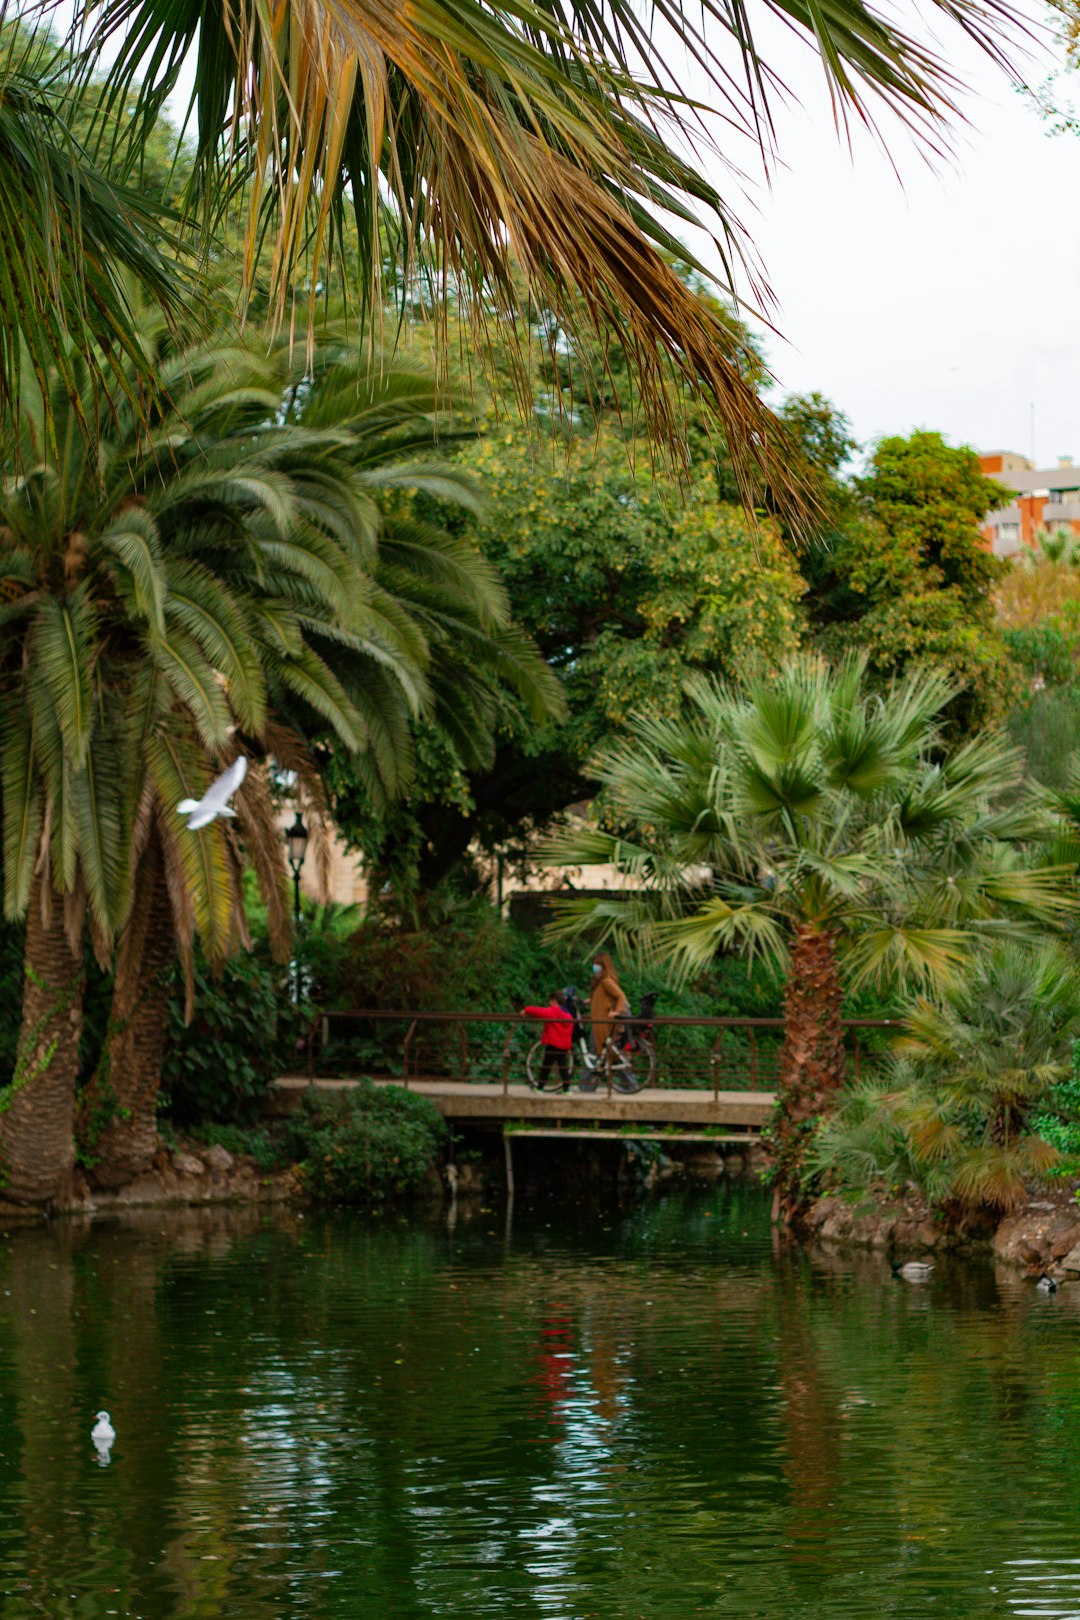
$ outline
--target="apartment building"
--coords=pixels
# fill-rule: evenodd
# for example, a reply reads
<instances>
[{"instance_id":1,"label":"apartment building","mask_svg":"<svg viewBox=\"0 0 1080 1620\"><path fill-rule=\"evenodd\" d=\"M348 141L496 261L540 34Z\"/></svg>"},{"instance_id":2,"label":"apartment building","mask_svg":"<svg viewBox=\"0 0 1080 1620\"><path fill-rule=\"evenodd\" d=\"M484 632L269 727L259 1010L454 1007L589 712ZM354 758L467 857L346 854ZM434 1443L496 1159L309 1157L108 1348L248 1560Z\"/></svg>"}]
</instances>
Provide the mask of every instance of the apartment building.
<instances>
[{"instance_id":1,"label":"apartment building","mask_svg":"<svg viewBox=\"0 0 1080 1620\"><path fill-rule=\"evenodd\" d=\"M1080 535L1080 466L1074 466L1072 456L1061 456L1054 468L1037 468L1029 458L1011 451L992 451L979 455L983 472L1013 490L1016 498L1012 504L989 514L982 533L996 556L1010 556L1032 542L1038 529L1054 530L1063 526Z\"/></svg>"}]
</instances>

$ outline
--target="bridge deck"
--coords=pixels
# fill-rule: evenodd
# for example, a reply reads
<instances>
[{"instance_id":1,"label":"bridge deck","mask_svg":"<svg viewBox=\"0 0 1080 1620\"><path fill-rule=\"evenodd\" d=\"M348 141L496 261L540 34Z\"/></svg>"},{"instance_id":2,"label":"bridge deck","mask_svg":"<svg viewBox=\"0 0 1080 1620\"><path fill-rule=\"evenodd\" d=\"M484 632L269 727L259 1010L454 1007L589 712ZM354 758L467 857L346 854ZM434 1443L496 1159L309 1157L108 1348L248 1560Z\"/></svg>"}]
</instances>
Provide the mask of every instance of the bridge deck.
<instances>
[{"instance_id":1,"label":"bridge deck","mask_svg":"<svg viewBox=\"0 0 1080 1620\"><path fill-rule=\"evenodd\" d=\"M568 1122L633 1122L694 1127L732 1127L755 1135L769 1118L774 1102L773 1092L700 1090L687 1088L648 1088L634 1095L571 1092L565 1094L539 1093L518 1082L507 1085L410 1078L407 1088L430 1098L447 1118L459 1121L560 1120ZM287 1110L300 1094L309 1088L330 1091L351 1089L358 1082L350 1079L315 1079L287 1074L275 1082L280 1107ZM402 1083L376 1080L375 1084Z\"/></svg>"}]
</instances>

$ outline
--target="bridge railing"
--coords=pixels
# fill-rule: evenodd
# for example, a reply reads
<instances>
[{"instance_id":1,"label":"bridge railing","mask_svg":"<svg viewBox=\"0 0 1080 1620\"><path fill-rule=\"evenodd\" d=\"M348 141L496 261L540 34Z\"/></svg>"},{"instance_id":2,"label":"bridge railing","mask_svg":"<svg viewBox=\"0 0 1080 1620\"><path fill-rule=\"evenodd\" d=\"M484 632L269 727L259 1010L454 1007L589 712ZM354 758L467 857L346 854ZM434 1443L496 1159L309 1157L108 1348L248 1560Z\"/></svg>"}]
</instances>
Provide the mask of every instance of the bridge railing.
<instances>
[{"instance_id":1,"label":"bridge railing","mask_svg":"<svg viewBox=\"0 0 1080 1620\"><path fill-rule=\"evenodd\" d=\"M505 1089L526 1079L526 1056L540 1036L540 1022L512 1013L359 1008L324 1013L313 1031L307 1054L307 1072L312 1077L359 1076L393 1079L407 1086L413 1080L499 1084ZM657 1061L653 1087L722 1091L773 1091L778 1083L784 1021L774 1018L656 1016L648 1021ZM856 1079L880 1066L891 1045L895 1021L865 1018L842 1021L850 1078ZM641 1021L630 1020L630 1027L642 1028Z\"/></svg>"}]
</instances>

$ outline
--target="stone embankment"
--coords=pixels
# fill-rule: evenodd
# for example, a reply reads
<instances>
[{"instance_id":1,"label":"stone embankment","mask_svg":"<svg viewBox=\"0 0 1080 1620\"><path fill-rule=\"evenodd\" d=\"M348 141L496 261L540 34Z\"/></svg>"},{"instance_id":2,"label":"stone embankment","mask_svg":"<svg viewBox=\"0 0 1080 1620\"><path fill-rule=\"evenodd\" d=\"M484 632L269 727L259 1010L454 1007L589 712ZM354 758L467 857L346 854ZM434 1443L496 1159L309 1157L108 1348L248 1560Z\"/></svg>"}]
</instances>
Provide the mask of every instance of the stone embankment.
<instances>
[{"instance_id":1,"label":"stone embankment","mask_svg":"<svg viewBox=\"0 0 1080 1620\"><path fill-rule=\"evenodd\" d=\"M174 1149L158 1151L152 1169L114 1192L94 1189L82 1171L76 1171L69 1195L53 1205L53 1213L93 1215L149 1206L185 1206L230 1203L284 1202L298 1196L298 1186L294 1170L267 1172L248 1157L234 1155L220 1145L209 1146L189 1144ZM0 1196L0 1215L6 1220L41 1219L41 1212L4 1203Z\"/></svg>"},{"instance_id":2,"label":"stone embankment","mask_svg":"<svg viewBox=\"0 0 1080 1620\"><path fill-rule=\"evenodd\" d=\"M171 1150L160 1150L150 1171L115 1191L105 1192L92 1188L86 1178L77 1173L72 1196L56 1207L70 1213L96 1213L139 1206L176 1204L193 1205L221 1202L281 1202L295 1197L298 1189L293 1170L268 1172L259 1168L251 1157L234 1155L220 1145L207 1147L190 1144Z\"/></svg>"},{"instance_id":3,"label":"stone embankment","mask_svg":"<svg viewBox=\"0 0 1080 1620\"><path fill-rule=\"evenodd\" d=\"M917 1191L908 1188L899 1196L854 1205L837 1197L820 1198L811 1208L804 1224L804 1235L812 1241L884 1251L899 1258L934 1250L989 1248L998 1262L1059 1280L1080 1276L1080 1207L1073 1182L1066 1185L1032 1194L1026 1203L1003 1218L987 1216L964 1223L949 1223L941 1213L933 1211Z\"/></svg>"}]
</instances>

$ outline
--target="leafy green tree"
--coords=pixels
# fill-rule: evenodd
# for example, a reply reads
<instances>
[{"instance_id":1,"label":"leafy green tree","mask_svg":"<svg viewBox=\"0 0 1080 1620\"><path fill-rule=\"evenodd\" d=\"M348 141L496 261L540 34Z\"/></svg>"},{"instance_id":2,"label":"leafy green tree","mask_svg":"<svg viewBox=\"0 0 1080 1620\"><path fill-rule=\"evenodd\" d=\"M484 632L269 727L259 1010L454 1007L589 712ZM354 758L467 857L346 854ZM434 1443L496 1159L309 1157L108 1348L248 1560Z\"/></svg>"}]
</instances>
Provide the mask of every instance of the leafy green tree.
<instances>
[{"instance_id":1,"label":"leafy green tree","mask_svg":"<svg viewBox=\"0 0 1080 1620\"><path fill-rule=\"evenodd\" d=\"M893 1070L882 1081L856 1090L824 1125L810 1157L817 1170L847 1188L864 1187L877 1180L918 1182L933 1203L963 1209L1006 1210L1026 1200L1031 1183L1042 1178L1059 1157L1032 1125L1039 1106L1071 1072L1073 1046L1080 1029L1080 971L1071 955L1058 944L1025 945L998 943L935 1001L920 998L906 1019Z\"/></svg>"},{"instance_id":2,"label":"leafy green tree","mask_svg":"<svg viewBox=\"0 0 1080 1620\"><path fill-rule=\"evenodd\" d=\"M1008 717L1009 732L1026 754L1029 776L1048 787L1063 789L1067 784L1070 756L1080 744L1080 572L1075 564L1075 549L1071 537L1041 533L1035 547L1019 553L994 591L997 620L1006 646L1023 679Z\"/></svg>"},{"instance_id":3,"label":"leafy green tree","mask_svg":"<svg viewBox=\"0 0 1080 1620\"><path fill-rule=\"evenodd\" d=\"M505 586L516 620L529 632L561 684L569 714L561 724L538 725L534 717L508 704L496 717L487 758L473 759L444 729L426 732L420 746L421 770L408 802L381 816L341 778L353 768L340 759L334 785L338 822L380 871L405 897L435 886L464 862L470 845L518 850L525 858L533 832L589 791L583 764L599 742L622 730L631 712L646 709L669 717L681 707L683 682L695 670L730 674L746 656L781 659L797 646L801 579L772 521L762 518L753 529L739 507L717 499L711 463L684 489L657 477L647 463L631 468L622 438L605 423L599 445L572 439L558 468L511 427L494 428L461 458L481 480L486 506L468 526Z\"/></svg>"},{"instance_id":4,"label":"leafy green tree","mask_svg":"<svg viewBox=\"0 0 1080 1620\"><path fill-rule=\"evenodd\" d=\"M974 451L947 446L939 433L917 432L907 438L887 437L876 447L868 472L836 509L827 547L808 548L801 565L808 579L807 611L812 629L824 651L833 658L853 649L866 652L872 671L888 678L920 663L943 669L961 689L950 715L962 731L1000 718L1016 687L1015 675L995 617L993 590L1011 566L987 550L979 527L989 509L1010 499L1009 492L983 475Z\"/></svg>"},{"instance_id":5,"label":"leafy green tree","mask_svg":"<svg viewBox=\"0 0 1080 1620\"><path fill-rule=\"evenodd\" d=\"M636 718L627 738L600 756L596 769L606 827L570 828L548 848L558 862L613 862L635 886L632 895L560 903L559 933L608 936L690 975L727 950L765 956L787 971L776 1148L777 1206L788 1222L796 1220L803 1196L802 1159L816 1120L833 1109L846 1072L841 1021L843 986L898 980L939 989L954 980L985 935L1055 924L1076 906L1071 866L1027 867L1021 848L1046 827L1040 808L1020 793L1021 759L1000 733L986 733L942 754L940 723L955 689L938 673L909 673L877 695L867 687L865 659L850 659L833 670L820 658L803 655L778 672L733 685L700 680L690 686L688 711L672 719Z\"/></svg>"}]
</instances>

